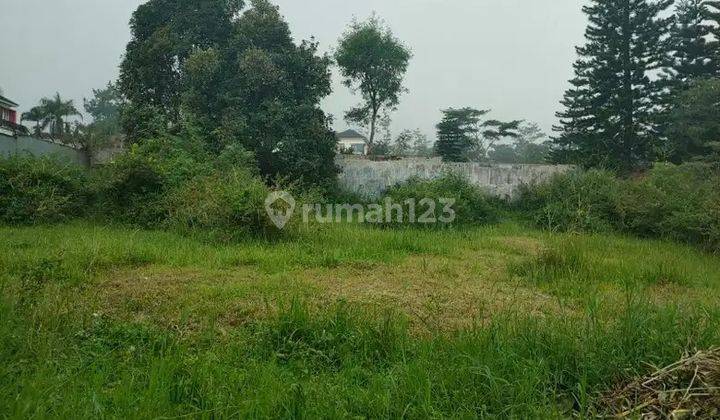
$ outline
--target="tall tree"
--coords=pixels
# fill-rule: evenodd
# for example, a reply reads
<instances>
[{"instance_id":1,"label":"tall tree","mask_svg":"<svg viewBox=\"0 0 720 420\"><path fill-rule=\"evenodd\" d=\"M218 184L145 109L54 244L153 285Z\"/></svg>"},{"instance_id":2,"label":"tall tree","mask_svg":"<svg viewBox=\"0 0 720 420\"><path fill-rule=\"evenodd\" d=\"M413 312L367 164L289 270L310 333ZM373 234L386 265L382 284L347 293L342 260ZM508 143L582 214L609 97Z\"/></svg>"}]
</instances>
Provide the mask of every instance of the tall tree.
<instances>
[{"instance_id":1,"label":"tall tree","mask_svg":"<svg viewBox=\"0 0 720 420\"><path fill-rule=\"evenodd\" d=\"M585 34L588 43L576 50L580 57L575 64L575 77L562 102L566 109L558 114L562 124L554 129L560 134L554 141L553 161L560 163L572 163L590 167L604 167L625 172L649 164L657 157L660 148L657 123L655 115L663 87L653 76L667 60L666 40L673 18L662 16L674 0L592 0L583 10L590 22Z\"/></svg>"},{"instance_id":2,"label":"tall tree","mask_svg":"<svg viewBox=\"0 0 720 420\"><path fill-rule=\"evenodd\" d=\"M715 58L715 62L718 63L718 73L714 76L720 77L720 0L706 0L705 3L708 19L712 23L710 26L710 30L713 36L713 40L710 40L711 48Z\"/></svg>"},{"instance_id":3,"label":"tall tree","mask_svg":"<svg viewBox=\"0 0 720 420\"><path fill-rule=\"evenodd\" d=\"M360 93L363 99L363 103L347 112L345 117L348 122L369 127L368 147L371 153L374 146L379 115L393 111L399 103L399 96L404 91L403 80L412 56L411 51L394 36L391 30L380 21L375 15L364 22L355 21L341 38L335 56L346 86Z\"/></svg>"},{"instance_id":4,"label":"tall tree","mask_svg":"<svg viewBox=\"0 0 720 420\"><path fill-rule=\"evenodd\" d=\"M84 110L94 119L92 124L96 131L110 135L119 133L121 129L120 122L121 109L126 103L125 99L117 85L109 81L107 85L104 89L93 89L93 97L90 99L84 99Z\"/></svg>"},{"instance_id":5,"label":"tall tree","mask_svg":"<svg viewBox=\"0 0 720 420\"><path fill-rule=\"evenodd\" d=\"M496 120L483 120L484 116L490 112L489 110L481 110L468 107L459 109L450 108L442 111L443 119L437 126L438 140L436 144L436 151L445 161L454 162L461 162L471 160L483 161L487 159L488 152L496 141L504 137L514 137L521 121L503 122Z\"/></svg>"},{"instance_id":6,"label":"tall tree","mask_svg":"<svg viewBox=\"0 0 720 420\"><path fill-rule=\"evenodd\" d=\"M675 97L672 103L669 121L668 136L670 144L670 160L677 163L688 161L705 161L720 162L720 79L701 79L691 83L692 87L682 92Z\"/></svg>"},{"instance_id":7,"label":"tall tree","mask_svg":"<svg viewBox=\"0 0 720 420\"><path fill-rule=\"evenodd\" d=\"M33 130L33 134L36 136L41 136L43 130L42 123L45 118L45 114L43 109L39 106L36 106L21 115L21 121L30 121L35 123Z\"/></svg>"},{"instance_id":8,"label":"tall tree","mask_svg":"<svg viewBox=\"0 0 720 420\"><path fill-rule=\"evenodd\" d=\"M283 180L317 185L332 182L338 171L334 163L336 140L329 126L329 120L318 104L331 92L330 57L318 54L318 44L313 40L295 43L289 27L276 7L267 0L252 0L247 8L242 1L212 0L201 2L180 2L173 0L150 0L138 9L133 18L133 40L129 45L120 81L123 93L131 103L123 109L123 120L132 140L137 141L163 130L191 129L202 138L209 152L218 153L229 146L240 146L254 154L261 173L268 182Z\"/></svg>"},{"instance_id":9,"label":"tall tree","mask_svg":"<svg viewBox=\"0 0 720 420\"><path fill-rule=\"evenodd\" d=\"M121 90L130 103L125 119L126 130L132 140L140 136L136 132L144 133L158 116L172 125L180 120L181 85L186 61L195 50L225 45L232 31L232 22L245 3L241 0L209 0L197 1L151 0L141 5L133 14L130 24L132 36L121 64L119 82Z\"/></svg>"},{"instance_id":10,"label":"tall tree","mask_svg":"<svg viewBox=\"0 0 720 420\"><path fill-rule=\"evenodd\" d=\"M39 105L22 115L22 120L31 121L36 121L35 135L40 134L43 130L48 129L50 134L58 139L62 140L66 134L71 134L71 128L67 120L68 117L77 116L82 118L82 114L77 109L74 105L73 100L63 100L58 92L53 98L42 98Z\"/></svg>"},{"instance_id":11,"label":"tall tree","mask_svg":"<svg viewBox=\"0 0 720 420\"><path fill-rule=\"evenodd\" d=\"M676 6L675 15L675 21L672 27L669 41L671 48L670 60L666 69L669 78L677 88L684 89L691 80L718 76L720 70L717 53L717 44L711 38L713 27L708 20L712 16L706 0L680 0Z\"/></svg>"}]
</instances>

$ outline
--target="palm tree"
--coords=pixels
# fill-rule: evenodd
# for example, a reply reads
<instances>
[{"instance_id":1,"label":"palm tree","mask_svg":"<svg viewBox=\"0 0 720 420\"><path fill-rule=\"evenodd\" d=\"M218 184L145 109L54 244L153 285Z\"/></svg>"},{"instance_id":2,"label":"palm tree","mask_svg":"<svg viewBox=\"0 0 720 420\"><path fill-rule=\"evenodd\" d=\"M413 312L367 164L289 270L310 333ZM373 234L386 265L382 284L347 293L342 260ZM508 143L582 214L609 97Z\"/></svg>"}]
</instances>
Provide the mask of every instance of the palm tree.
<instances>
[{"instance_id":1,"label":"palm tree","mask_svg":"<svg viewBox=\"0 0 720 420\"><path fill-rule=\"evenodd\" d=\"M41 121L43 129L49 126L51 135L62 138L65 132L66 125L65 118L71 116L80 116L82 119L82 115L75 107L72 100L63 101L58 92L52 99L46 98L41 99L39 107L42 111L43 117Z\"/></svg>"},{"instance_id":2,"label":"palm tree","mask_svg":"<svg viewBox=\"0 0 720 420\"><path fill-rule=\"evenodd\" d=\"M21 121L30 121L35 122L34 135L39 136L42 134L42 130L41 123L45 117L45 111L39 106L35 106L30 111L26 112L21 115Z\"/></svg>"}]
</instances>

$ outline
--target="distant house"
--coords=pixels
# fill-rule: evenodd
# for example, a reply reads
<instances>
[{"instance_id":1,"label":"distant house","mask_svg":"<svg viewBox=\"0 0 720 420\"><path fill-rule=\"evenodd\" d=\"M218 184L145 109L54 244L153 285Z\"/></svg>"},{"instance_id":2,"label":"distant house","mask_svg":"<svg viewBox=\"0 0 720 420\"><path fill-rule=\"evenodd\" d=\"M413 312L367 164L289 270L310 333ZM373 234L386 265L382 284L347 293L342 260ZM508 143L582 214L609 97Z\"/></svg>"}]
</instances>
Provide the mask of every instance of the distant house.
<instances>
[{"instance_id":1,"label":"distant house","mask_svg":"<svg viewBox=\"0 0 720 420\"><path fill-rule=\"evenodd\" d=\"M18 124L17 111L18 104L7 98L0 96L0 134L11 136L14 136L18 134L27 134L27 129L23 126Z\"/></svg>"},{"instance_id":2,"label":"distant house","mask_svg":"<svg viewBox=\"0 0 720 420\"><path fill-rule=\"evenodd\" d=\"M367 138L356 131L351 129L337 134L339 152L350 153L356 155L367 155L368 149Z\"/></svg>"}]
</instances>

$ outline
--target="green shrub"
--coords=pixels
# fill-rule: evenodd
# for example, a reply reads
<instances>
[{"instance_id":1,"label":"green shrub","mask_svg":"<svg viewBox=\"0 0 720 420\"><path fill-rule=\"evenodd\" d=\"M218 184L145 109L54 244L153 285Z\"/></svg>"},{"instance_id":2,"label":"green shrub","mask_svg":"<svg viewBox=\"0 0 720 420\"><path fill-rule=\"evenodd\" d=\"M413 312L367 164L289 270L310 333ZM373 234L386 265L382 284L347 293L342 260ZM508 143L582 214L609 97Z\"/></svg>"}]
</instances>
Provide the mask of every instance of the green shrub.
<instances>
[{"instance_id":1,"label":"green shrub","mask_svg":"<svg viewBox=\"0 0 720 420\"><path fill-rule=\"evenodd\" d=\"M167 190L166 179L143 157L129 154L124 156L112 165L102 169L96 176L96 186L98 199L96 203L98 213L113 221L132 224L144 227L151 227L156 226L164 220L166 216L163 197Z\"/></svg>"},{"instance_id":2,"label":"green shrub","mask_svg":"<svg viewBox=\"0 0 720 420\"><path fill-rule=\"evenodd\" d=\"M168 221L173 204L168 200L178 200L179 191L184 189L188 191L198 187L198 183L241 167L248 173L255 171L252 155L240 148L228 147L218 155L208 153L197 139L187 139L166 135L160 138L147 140L140 144L134 145L128 152L100 171L97 177L98 203L98 212L111 220L146 227L158 227L168 223L173 224L178 221Z\"/></svg>"},{"instance_id":3,"label":"green shrub","mask_svg":"<svg viewBox=\"0 0 720 420\"><path fill-rule=\"evenodd\" d=\"M556 175L548 182L532 186L526 186L521 191L518 203L521 208L530 213L534 220L540 227L553 231L589 231L594 232L611 230L612 224L615 198L618 193L618 182L612 173L604 171L590 170L592 171L574 171L568 174Z\"/></svg>"},{"instance_id":4,"label":"green shrub","mask_svg":"<svg viewBox=\"0 0 720 420\"><path fill-rule=\"evenodd\" d=\"M680 166L659 165L642 178L623 182L624 187L615 205L620 229L639 236L652 237L664 237L679 241L697 244L712 249L720 249L720 211L720 174L710 166L699 164L688 164Z\"/></svg>"},{"instance_id":5,"label":"green shrub","mask_svg":"<svg viewBox=\"0 0 720 420\"><path fill-rule=\"evenodd\" d=\"M265 209L265 201L270 191L260 178L243 169L232 169L225 173L214 172L210 175L197 177L185 183L169 194L167 199L168 217L167 223L172 227L188 233L202 232L220 240L232 240L251 234L275 234L278 230L272 223Z\"/></svg>"},{"instance_id":6,"label":"green shrub","mask_svg":"<svg viewBox=\"0 0 720 420\"><path fill-rule=\"evenodd\" d=\"M91 194L87 188L87 174L84 169L78 166L60 163L48 158L38 159L27 157L20 158L0 159L0 221L4 223L17 224L28 224L58 222L63 221L84 215Z\"/></svg>"},{"instance_id":7,"label":"green shrub","mask_svg":"<svg viewBox=\"0 0 720 420\"><path fill-rule=\"evenodd\" d=\"M646 174L632 179L620 179L610 173L601 171L578 171L553 177L549 182L523 188L516 206L529 214L540 227L554 231L587 231L591 232L616 231L643 237L665 238L698 245L714 251L720 250L720 173L713 166L698 164L687 164L682 166L658 165Z\"/></svg>"},{"instance_id":8,"label":"green shrub","mask_svg":"<svg viewBox=\"0 0 720 420\"><path fill-rule=\"evenodd\" d=\"M425 180L418 178L411 179L388 190L382 203L387 213L387 200L402 206L404 217L401 224L408 224L412 222L408 216L413 212L408 200L412 200L415 204L415 216L418 226L439 227L453 225L481 225L495 223L499 219L497 206L489 195L469 182L466 178L459 174L453 173L448 173L441 177L431 180ZM454 200L451 207L455 215L454 220L450 223L443 223L440 218L449 215L445 210L447 199ZM391 222L384 224L398 225L396 213L390 213ZM422 220L424 215L429 216L430 220L436 219L440 223L429 222L425 224ZM389 219L384 217L384 223Z\"/></svg>"}]
</instances>

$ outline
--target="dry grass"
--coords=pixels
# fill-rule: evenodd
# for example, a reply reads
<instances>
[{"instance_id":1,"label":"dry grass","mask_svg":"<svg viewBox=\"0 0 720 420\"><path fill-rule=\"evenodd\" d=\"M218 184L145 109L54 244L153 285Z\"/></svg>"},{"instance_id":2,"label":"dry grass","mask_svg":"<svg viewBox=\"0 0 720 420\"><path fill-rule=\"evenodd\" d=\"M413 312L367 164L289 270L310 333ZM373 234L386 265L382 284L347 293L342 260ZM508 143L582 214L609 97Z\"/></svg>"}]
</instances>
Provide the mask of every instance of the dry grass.
<instances>
[{"instance_id":1,"label":"dry grass","mask_svg":"<svg viewBox=\"0 0 720 420\"><path fill-rule=\"evenodd\" d=\"M699 351L693 355L688 355L672 365L659 369L647 377L641 378L607 395L601 403L604 406L600 409L610 417L627 418L640 418L649 420L660 419L680 419L691 418L714 419L720 418L720 347L706 351Z\"/></svg>"},{"instance_id":2,"label":"dry grass","mask_svg":"<svg viewBox=\"0 0 720 420\"><path fill-rule=\"evenodd\" d=\"M234 326L275 313L279 305L297 296L320 310L341 301L359 305L380 313L387 310L404 312L409 318L414 331L451 331L486 322L496 313L512 309L541 316L563 310L554 298L507 275L507 262L515 257L495 251L464 251L456 256L412 256L396 264L349 264L333 268L298 269L284 274L270 275L250 266L220 270L172 269L156 266L117 272L100 279L98 311L128 320L155 323L177 329L193 329L206 322L219 327ZM508 241L516 254L520 251L519 245L534 247L535 242L513 241Z\"/></svg>"}]
</instances>

